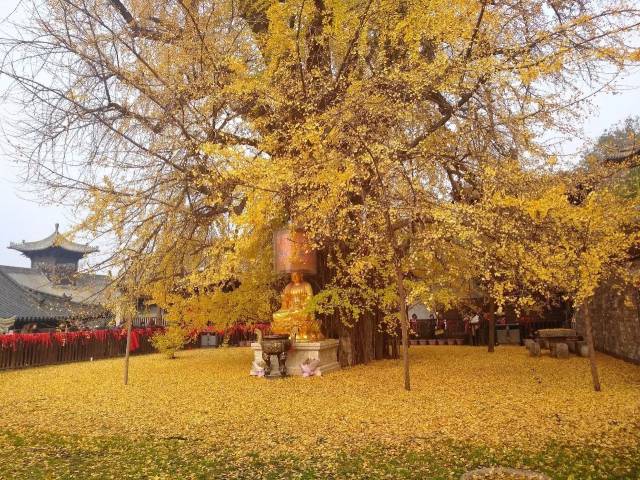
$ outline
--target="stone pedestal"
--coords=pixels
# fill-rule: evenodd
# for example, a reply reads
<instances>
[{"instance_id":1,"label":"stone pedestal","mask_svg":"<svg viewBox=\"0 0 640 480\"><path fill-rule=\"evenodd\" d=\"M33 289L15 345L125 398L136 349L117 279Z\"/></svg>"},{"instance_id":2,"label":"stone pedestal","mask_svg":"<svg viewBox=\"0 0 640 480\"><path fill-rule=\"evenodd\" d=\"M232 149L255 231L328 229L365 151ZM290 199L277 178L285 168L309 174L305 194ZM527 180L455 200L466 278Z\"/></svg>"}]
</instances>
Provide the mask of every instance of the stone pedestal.
<instances>
[{"instance_id":1,"label":"stone pedestal","mask_svg":"<svg viewBox=\"0 0 640 480\"><path fill-rule=\"evenodd\" d=\"M302 375L301 365L307 358L312 359L318 359L320 363L317 369L323 375L332 371L339 370L340 366L337 360L337 351L340 340L332 339L326 339L315 342L303 342L295 343L287 353L287 357L286 366L288 375L298 376ZM262 349L260 343L254 341L251 345L254 356L254 362L258 362L262 360ZM279 377L280 374L277 368L273 368L270 377ZM250 375L257 375L257 373L252 365ZM277 360L274 355L271 363L277 365Z\"/></svg>"}]
</instances>

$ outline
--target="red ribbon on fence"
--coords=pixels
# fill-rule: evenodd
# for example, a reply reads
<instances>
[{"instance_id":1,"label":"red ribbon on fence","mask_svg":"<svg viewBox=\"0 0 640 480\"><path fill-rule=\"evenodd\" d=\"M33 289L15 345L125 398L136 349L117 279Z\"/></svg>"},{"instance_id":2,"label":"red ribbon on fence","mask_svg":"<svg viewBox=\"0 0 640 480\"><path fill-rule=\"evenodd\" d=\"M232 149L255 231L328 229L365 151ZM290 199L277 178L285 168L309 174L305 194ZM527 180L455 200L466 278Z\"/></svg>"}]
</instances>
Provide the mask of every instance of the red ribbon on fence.
<instances>
[{"instance_id":1,"label":"red ribbon on fence","mask_svg":"<svg viewBox=\"0 0 640 480\"><path fill-rule=\"evenodd\" d=\"M52 346L53 342L60 346L75 344L80 342L85 343L94 340L105 342L110 338L117 339L126 339L126 329L118 329L116 330L90 330L74 332L34 333L17 333L0 335L0 348L10 348L15 351L18 345L38 344L45 346ZM132 329L130 352L133 352L139 349L142 339L150 337L161 329L157 328L148 327L144 328L136 328Z\"/></svg>"},{"instance_id":2,"label":"red ribbon on fence","mask_svg":"<svg viewBox=\"0 0 640 480\"><path fill-rule=\"evenodd\" d=\"M38 344L47 346L51 346L52 343L50 334L27 333L23 334L12 334L0 335L0 348L10 348L15 351L18 344Z\"/></svg>"},{"instance_id":3,"label":"red ribbon on fence","mask_svg":"<svg viewBox=\"0 0 640 480\"><path fill-rule=\"evenodd\" d=\"M129 351L132 352L136 351L139 347L140 345L139 334L144 332L140 332L138 331L143 329L132 329L131 334L131 341Z\"/></svg>"}]
</instances>

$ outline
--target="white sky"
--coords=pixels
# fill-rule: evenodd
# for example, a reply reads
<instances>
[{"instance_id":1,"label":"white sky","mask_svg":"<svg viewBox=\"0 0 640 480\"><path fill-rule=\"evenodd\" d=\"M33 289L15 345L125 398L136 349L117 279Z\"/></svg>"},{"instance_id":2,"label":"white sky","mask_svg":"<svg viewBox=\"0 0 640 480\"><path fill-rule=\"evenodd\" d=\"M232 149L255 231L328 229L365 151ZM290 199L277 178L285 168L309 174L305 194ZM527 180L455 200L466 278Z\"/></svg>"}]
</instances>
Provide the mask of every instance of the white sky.
<instances>
[{"instance_id":1,"label":"white sky","mask_svg":"<svg viewBox=\"0 0 640 480\"><path fill-rule=\"evenodd\" d=\"M30 241L44 238L53 232L55 223L59 223L62 231L68 229L73 222L70 210L51 204L40 204L34 201L27 186L20 184L18 168L14 165L10 156L6 152L10 149L0 135L0 265L29 266L28 260L17 252L6 248L11 241L18 242L24 240ZM636 69L617 85L623 89L619 94L602 93L595 96L592 101L597 111L584 120L584 139L574 139L567 142L563 149L566 154L574 153L582 147L585 139L594 139L611 126L632 115L640 115L640 69ZM5 19L18 7L17 14L12 15L12 19L19 19L20 0L0 0L0 19ZM0 101L0 131L8 116L21 113L10 111L10 106ZM4 36L11 31L6 24L0 24L0 31ZM6 79L0 78L0 89L4 90L7 84Z\"/></svg>"}]
</instances>

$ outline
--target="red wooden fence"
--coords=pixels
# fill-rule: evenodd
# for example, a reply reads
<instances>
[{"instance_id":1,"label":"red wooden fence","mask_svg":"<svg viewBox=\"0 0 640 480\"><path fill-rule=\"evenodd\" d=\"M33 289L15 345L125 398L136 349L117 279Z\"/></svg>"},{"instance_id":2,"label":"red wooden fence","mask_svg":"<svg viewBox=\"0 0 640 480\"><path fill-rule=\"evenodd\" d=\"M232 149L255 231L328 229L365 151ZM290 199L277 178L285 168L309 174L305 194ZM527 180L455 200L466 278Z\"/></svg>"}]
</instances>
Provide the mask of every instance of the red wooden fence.
<instances>
[{"instance_id":1,"label":"red wooden fence","mask_svg":"<svg viewBox=\"0 0 640 480\"><path fill-rule=\"evenodd\" d=\"M126 347L126 332L122 330L98 330L63 333L45 333L0 335L0 370L25 368L46 365L66 363L124 356ZM156 352L150 341L154 329L132 329L132 354L143 354Z\"/></svg>"}]
</instances>

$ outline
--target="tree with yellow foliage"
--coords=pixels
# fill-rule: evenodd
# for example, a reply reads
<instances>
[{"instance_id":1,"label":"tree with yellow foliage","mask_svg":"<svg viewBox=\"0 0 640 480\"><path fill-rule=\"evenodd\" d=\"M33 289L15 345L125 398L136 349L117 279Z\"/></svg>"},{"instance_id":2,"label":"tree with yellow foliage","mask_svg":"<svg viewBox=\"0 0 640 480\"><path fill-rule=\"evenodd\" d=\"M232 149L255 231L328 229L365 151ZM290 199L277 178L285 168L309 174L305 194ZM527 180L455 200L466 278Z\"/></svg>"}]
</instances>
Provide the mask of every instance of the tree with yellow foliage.
<instances>
[{"instance_id":1,"label":"tree with yellow foliage","mask_svg":"<svg viewBox=\"0 0 640 480\"><path fill-rule=\"evenodd\" d=\"M562 299L570 301L574 309L582 311L585 321L585 331L590 353L590 361L595 391L601 390L597 371L589 305L597 288L608 280L616 278L634 282L629 270L629 261L640 242L638 219L637 198L621 195L616 184L611 181L626 165L605 165L597 171L585 172L575 168L570 175L528 171L510 172L509 181L499 180L492 174L484 184L486 193L481 200L471 205L457 205L453 207L454 218L449 228L459 228L457 237L463 241L470 256L469 262L479 272L488 295L498 307L510 306L521 311L546 302Z\"/></svg>"},{"instance_id":2,"label":"tree with yellow foliage","mask_svg":"<svg viewBox=\"0 0 640 480\"><path fill-rule=\"evenodd\" d=\"M22 28L22 38L3 40L7 55L0 70L19 87L31 118L17 126L28 178L47 187L59 200L75 204L83 217L79 227L113 239L115 253L105 264L116 266L120 282L131 276L158 301L185 289L190 293L166 302L166 306L205 308L208 318L265 317L273 295L269 248L272 231L286 224L301 225L324 256L326 292L317 305L349 325L370 314L401 325L406 386L409 390L407 300L420 291L428 297L438 291L437 282L420 284L421 259L436 259L449 245L462 245L452 232L437 230L448 223L451 204L472 204L486 195L481 179L487 176L507 182L513 171L541 169L548 152L538 133L551 128L570 132L578 109L584 74L595 86L604 82L603 72L620 71L639 56L629 40L638 29L638 7L625 1L546 0L480 1L458 0L273 0L253 1L31 0L31 22ZM192 295L234 278L243 290L231 295ZM408 291L410 276L415 292Z\"/></svg>"}]
</instances>

